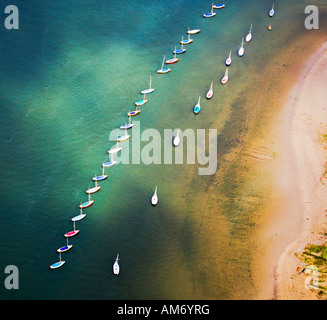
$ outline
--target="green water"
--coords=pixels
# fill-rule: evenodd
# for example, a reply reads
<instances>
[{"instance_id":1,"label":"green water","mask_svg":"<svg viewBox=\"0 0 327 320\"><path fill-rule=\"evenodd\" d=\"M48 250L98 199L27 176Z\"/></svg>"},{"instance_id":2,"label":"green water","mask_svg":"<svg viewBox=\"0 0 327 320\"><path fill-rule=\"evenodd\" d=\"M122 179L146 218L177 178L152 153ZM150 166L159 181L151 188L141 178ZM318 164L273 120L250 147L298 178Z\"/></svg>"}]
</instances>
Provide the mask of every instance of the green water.
<instances>
[{"instance_id":1,"label":"green water","mask_svg":"<svg viewBox=\"0 0 327 320\"><path fill-rule=\"evenodd\" d=\"M77 224L80 233L69 241L74 248L61 256L67 263L59 270L50 270L49 266L58 260L57 248L65 245L64 234L72 229L71 218L79 213L78 205L87 200L85 190L92 186L91 177L101 173L101 165L113 143L108 141L110 132L126 121L126 112L133 109L134 102L141 99L140 90L147 88L151 74L154 91L138 117L142 129L154 128L163 133L163 129L218 129L218 157L222 156L236 141L230 141L230 133L243 129L245 112L236 113L242 104L242 95L247 91L247 81L257 74L266 62L286 46L298 34L307 32L303 26L305 1L275 2L276 14L272 20L266 15L271 6L271 1L227 1L226 8L217 11L216 18L202 19L202 13L210 11L211 2L195 1L128 1L44 1L15 1L20 11L20 29L10 31L0 27L0 95L1 183L0 192L2 200L0 244L1 266L16 265L20 271L19 290L0 289L0 298L8 299L229 299L233 288L224 280L223 271L233 260L221 261L219 269L211 268L212 254L219 256L224 249L209 242L197 242L204 206L208 199L207 190L214 181L214 176L198 176L197 165L132 165L118 165L105 171L110 177L101 184L101 191L94 195L95 205L85 210L87 217ZM173 57L172 51L186 33L188 26L201 29L180 59L168 75L156 75L165 54L167 59ZM224 88L219 82L225 71L224 61L231 49L233 62L229 73L230 81ZM252 22L253 40L245 46L245 55L241 59L236 56L242 37L246 36ZM215 231L220 235L243 239L244 234L236 230L231 236L222 225ZM197 270L199 252L207 251L207 269ZM118 252L120 256L121 274L117 277L112 274L112 265ZM153 209L149 200L158 184L159 204ZM191 112L200 94L202 98L200 115L196 116ZM214 96L209 102L203 97L214 80ZM274 31L269 33L265 27L272 23ZM228 220L230 211L222 214ZM252 282L249 273L246 281ZM207 281L213 275L215 281Z\"/></svg>"}]
</instances>

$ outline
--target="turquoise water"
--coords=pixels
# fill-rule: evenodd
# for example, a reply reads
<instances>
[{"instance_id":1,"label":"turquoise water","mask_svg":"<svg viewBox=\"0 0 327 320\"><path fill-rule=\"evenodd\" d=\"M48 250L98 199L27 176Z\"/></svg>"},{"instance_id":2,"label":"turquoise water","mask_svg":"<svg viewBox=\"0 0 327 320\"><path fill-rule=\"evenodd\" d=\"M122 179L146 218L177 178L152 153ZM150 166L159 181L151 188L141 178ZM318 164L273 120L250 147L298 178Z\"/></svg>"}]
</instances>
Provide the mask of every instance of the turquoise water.
<instances>
[{"instance_id":1,"label":"turquoise water","mask_svg":"<svg viewBox=\"0 0 327 320\"><path fill-rule=\"evenodd\" d=\"M288 43L296 31L302 30L304 2L293 1L275 3L276 13L274 23L283 30L273 34L268 44L266 26L273 21L266 17L272 1L244 1L227 1L224 10L218 10L216 18L204 19L202 13L210 11L211 2L195 1L72 1L14 1L20 11L20 29L10 31L0 26L0 101L1 107L0 126L1 196L0 269L8 265L16 265L19 269L19 291L0 289L0 298L5 299L176 299L207 298L206 288L194 280L195 239L198 229L198 216L205 200L202 196L212 181L212 177L198 177L196 165L118 165L105 171L110 177L101 183L101 191L94 195L95 204L85 210L87 217L76 225L80 233L69 241L74 248L61 256L67 263L59 270L50 270L49 266L59 260L56 249L67 244L63 234L73 229L71 218L79 213L78 205L88 200L84 191L93 185L91 178L101 172L101 165L113 143L108 141L109 133L127 120L125 113L134 108L134 102L141 99L140 90L147 88L150 74L155 92L148 96L149 100L138 117L142 129L155 128L162 133L164 129L215 128L222 131L229 119L234 101L238 99L247 79L259 71L267 59ZM194 43L186 46L187 51L168 75L156 75L165 54L167 59L174 57L172 52L189 27L201 29L201 33L193 36ZM240 62L235 53L253 22L253 40L246 48L246 53ZM233 53L229 84L223 88L219 82L225 71L224 61L230 49ZM113 276L112 267L118 252L120 256L121 275ZM158 184L159 205L153 209L149 200ZM203 96L200 115L194 117L193 110L199 95ZM215 292L214 298L225 299L229 297L228 287ZM211 101L206 101L204 96L210 85L214 80L214 96ZM218 154L223 154L226 142L219 144Z\"/></svg>"}]
</instances>

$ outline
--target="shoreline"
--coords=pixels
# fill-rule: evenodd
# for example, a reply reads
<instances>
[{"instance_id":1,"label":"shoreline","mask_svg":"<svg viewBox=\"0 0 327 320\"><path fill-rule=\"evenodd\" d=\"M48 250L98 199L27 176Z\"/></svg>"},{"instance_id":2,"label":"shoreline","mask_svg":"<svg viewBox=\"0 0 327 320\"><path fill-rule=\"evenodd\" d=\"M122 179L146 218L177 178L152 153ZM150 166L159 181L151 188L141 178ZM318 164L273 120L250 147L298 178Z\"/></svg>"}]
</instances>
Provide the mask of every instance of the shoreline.
<instances>
[{"instance_id":1,"label":"shoreline","mask_svg":"<svg viewBox=\"0 0 327 320\"><path fill-rule=\"evenodd\" d=\"M268 165L272 175L273 193L267 209L268 215L265 225L259 237L263 243L259 246L264 254L264 258L259 269L266 270L260 276L259 299L291 300L296 299L316 299L316 293L305 288L304 283L305 275L298 276L297 267L301 265L301 261L295 256L295 252L302 252L307 243L316 240L319 236L316 230L326 218L325 210L326 206L327 186L322 183L320 179L324 171L324 166L327 160L327 153L319 139L319 134L327 133L327 104L327 95L323 79L327 79L327 41L322 46L311 55L288 94L287 101L278 114L272 126L271 136L274 140L274 149L276 153L276 159ZM266 275L272 280L268 286Z\"/></svg>"}]
</instances>

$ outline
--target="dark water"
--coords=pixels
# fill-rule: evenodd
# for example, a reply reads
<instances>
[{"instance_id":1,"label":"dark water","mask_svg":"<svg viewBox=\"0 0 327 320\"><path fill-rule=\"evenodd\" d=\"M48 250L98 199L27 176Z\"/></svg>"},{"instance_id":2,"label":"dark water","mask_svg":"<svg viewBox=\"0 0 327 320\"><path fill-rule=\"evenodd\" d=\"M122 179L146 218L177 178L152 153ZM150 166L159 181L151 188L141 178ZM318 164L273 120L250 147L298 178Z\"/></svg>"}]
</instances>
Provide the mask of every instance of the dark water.
<instances>
[{"instance_id":1,"label":"dark water","mask_svg":"<svg viewBox=\"0 0 327 320\"><path fill-rule=\"evenodd\" d=\"M202 13L210 11L211 2L195 1L90 1L86 0L66 1L17 1L13 4L18 6L20 14L20 29L8 31L0 24L0 139L1 183L0 192L2 200L0 219L0 270L9 264L19 267L19 290L9 291L0 287L0 298L5 299L176 299L207 298L207 288L194 278L196 254L194 250L199 224L198 215L207 200L204 195L213 178L209 176L198 176L197 165L148 165L142 164L118 165L105 171L110 177L101 184L101 191L94 195L95 205L85 210L87 217L76 225L81 232L69 241L74 249L61 255L66 264L58 270L50 270L49 266L58 260L56 249L66 244L63 234L74 228L70 219L79 213L78 205L87 200L85 190L92 186L91 177L101 173L101 163L106 160L107 150L114 145L108 139L110 132L126 121L126 112L134 108L133 104L142 98L139 92L148 86L150 74L155 89L137 119L141 121L141 130L154 127L162 134L164 129L203 129L216 128L220 133L228 121L234 100L239 98L247 79L256 73L264 63L293 38L295 32L302 31L305 1L275 2L276 16L270 20L267 15L272 1L226 1L226 8L217 11L216 18L202 19ZM201 29L201 33L193 36L194 42L186 47L187 51L168 75L156 75L164 55L169 58L189 26ZM230 83L223 88L219 82L225 71L224 61L231 48L233 64L230 70ZM246 55L241 59L236 58L236 51L253 22L253 41L245 45ZM229 297L229 288L220 281L220 288L212 298L225 299ZM118 278L112 274L112 265L119 252L121 272ZM153 209L149 200L158 184L159 205ZM193 116L192 109L202 94L201 114ZM214 97L209 102L203 97L214 80ZM280 31L271 34L267 42L267 24L271 24ZM220 272L209 265L204 272L208 274ZM218 144L218 154L225 151Z\"/></svg>"}]
</instances>

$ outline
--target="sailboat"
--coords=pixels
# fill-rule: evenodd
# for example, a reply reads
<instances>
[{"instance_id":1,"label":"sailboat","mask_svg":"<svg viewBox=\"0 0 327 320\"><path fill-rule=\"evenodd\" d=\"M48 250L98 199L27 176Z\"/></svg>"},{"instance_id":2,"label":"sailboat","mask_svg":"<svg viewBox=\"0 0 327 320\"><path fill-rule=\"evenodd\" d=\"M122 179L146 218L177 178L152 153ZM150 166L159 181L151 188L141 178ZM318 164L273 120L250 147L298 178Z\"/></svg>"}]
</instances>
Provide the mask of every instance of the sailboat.
<instances>
[{"instance_id":1,"label":"sailboat","mask_svg":"<svg viewBox=\"0 0 327 320\"><path fill-rule=\"evenodd\" d=\"M71 221L76 222L81 220L85 218L86 214L83 214L83 211L81 207L80 210L80 214L72 218Z\"/></svg>"},{"instance_id":2,"label":"sailboat","mask_svg":"<svg viewBox=\"0 0 327 320\"><path fill-rule=\"evenodd\" d=\"M199 113L201 108L200 104L200 100L201 96L199 96L198 102L194 107L193 112L194 110L194 114L198 114Z\"/></svg>"},{"instance_id":3,"label":"sailboat","mask_svg":"<svg viewBox=\"0 0 327 320\"><path fill-rule=\"evenodd\" d=\"M165 64L166 63L167 64L173 64L178 62L179 60L180 59L176 58L176 47L175 45L175 49L174 58L172 59L166 60Z\"/></svg>"},{"instance_id":4,"label":"sailboat","mask_svg":"<svg viewBox=\"0 0 327 320\"><path fill-rule=\"evenodd\" d=\"M228 81L228 68L226 68L225 74L223 78L221 79L221 83L224 84L226 84Z\"/></svg>"},{"instance_id":5,"label":"sailboat","mask_svg":"<svg viewBox=\"0 0 327 320\"><path fill-rule=\"evenodd\" d=\"M274 9L274 5L273 3L272 8L269 12L269 16L272 17L273 17L275 12Z\"/></svg>"},{"instance_id":6,"label":"sailboat","mask_svg":"<svg viewBox=\"0 0 327 320\"><path fill-rule=\"evenodd\" d=\"M120 152L122 149L123 148L118 146L119 144L119 143L118 141L116 147L109 150L108 153L110 154L114 154Z\"/></svg>"},{"instance_id":7,"label":"sailboat","mask_svg":"<svg viewBox=\"0 0 327 320\"><path fill-rule=\"evenodd\" d=\"M152 93L155 89L151 87L152 83L152 78L150 75L150 83L149 88L141 91L141 94L147 94Z\"/></svg>"},{"instance_id":8,"label":"sailboat","mask_svg":"<svg viewBox=\"0 0 327 320\"><path fill-rule=\"evenodd\" d=\"M211 12L209 13L204 13L203 16L204 18L208 18L213 17L217 14L214 12L213 11L213 3L212 5Z\"/></svg>"},{"instance_id":9,"label":"sailboat","mask_svg":"<svg viewBox=\"0 0 327 320\"><path fill-rule=\"evenodd\" d=\"M129 111L127 114L128 117L135 116L141 112L141 110L137 109L137 105L136 108L136 109L132 111Z\"/></svg>"},{"instance_id":10,"label":"sailboat","mask_svg":"<svg viewBox=\"0 0 327 320\"><path fill-rule=\"evenodd\" d=\"M251 24L249 32L246 37L245 40L247 42L251 41L252 37L252 24Z\"/></svg>"},{"instance_id":11,"label":"sailboat","mask_svg":"<svg viewBox=\"0 0 327 320\"><path fill-rule=\"evenodd\" d=\"M174 138L173 140L173 144L176 148L178 146L180 142L179 133L179 129L177 130L177 134Z\"/></svg>"},{"instance_id":12,"label":"sailboat","mask_svg":"<svg viewBox=\"0 0 327 320\"><path fill-rule=\"evenodd\" d=\"M62 261L61 258L61 253L59 253L59 259L60 259L59 261L55 263L50 266L51 269L56 269L60 267L65 264L65 261Z\"/></svg>"},{"instance_id":13,"label":"sailboat","mask_svg":"<svg viewBox=\"0 0 327 320\"><path fill-rule=\"evenodd\" d=\"M81 209L86 208L90 206L94 203L94 200L91 200L90 197L90 192L88 195L88 201L81 204L80 204L79 208L80 206Z\"/></svg>"},{"instance_id":14,"label":"sailboat","mask_svg":"<svg viewBox=\"0 0 327 320\"><path fill-rule=\"evenodd\" d=\"M230 66L232 62L231 57L231 51L230 49L229 55L225 62L226 66Z\"/></svg>"},{"instance_id":15,"label":"sailboat","mask_svg":"<svg viewBox=\"0 0 327 320\"><path fill-rule=\"evenodd\" d=\"M125 129L129 129L133 127L135 125L131 123L131 116L129 116L129 123L128 124L124 123L126 124L120 126L120 129L124 130Z\"/></svg>"},{"instance_id":16,"label":"sailboat","mask_svg":"<svg viewBox=\"0 0 327 320\"><path fill-rule=\"evenodd\" d=\"M91 179L94 181L101 181L107 179L108 175L105 175L104 172L104 168L102 168L102 175L96 176Z\"/></svg>"},{"instance_id":17,"label":"sailboat","mask_svg":"<svg viewBox=\"0 0 327 320\"><path fill-rule=\"evenodd\" d=\"M213 95L213 80L210 87L210 88L206 94L206 98L209 99L211 99Z\"/></svg>"},{"instance_id":18,"label":"sailboat","mask_svg":"<svg viewBox=\"0 0 327 320\"><path fill-rule=\"evenodd\" d=\"M143 100L142 100L135 102L135 105L138 106L144 105L148 100L147 98L146 100L146 94L144 94Z\"/></svg>"},{"instance_id":19,"label":"sailboat","mask_svg":"<svg viewBox=\"0 0 327 320\"><path fill-rule=\"evenodd\" d=\"M120 273L120 267L118 263L119 258L119 254L118 253L115 261L115 262L113 266L113 272L116 276L117 275Z\"/></svg>"},{"instance_id":20,"label":"sailboat","mask_svg":"<svg viewBox=\"0 0 327 320\"><path fill-rule=\"evenodd\" d=\"M157 191L157 187L156 185L155 192L152 197L151 200L151 202L153 206L157 205L158 201Z\"/></svg>"},{"instance_id":21,"label":"sailboat","mask_svg":"<svg viewBox=\"0 0 327 320\"><path fill-rule=\"evenodd\" d=\"M110 154L111 158L112 159L108 162L105 162L101 165L105 168L110 167L118 163L116 162L118 161L114 161L113 158L113 154Z\"/></svg>"},{"instance_id":22,"label":"sailboat","mask_svg":"<svg viewBox=\"0 0 327 320\"><path fill-rule=\"evenodd\" d=\"M186 49L183 48L183 45L184 37L182 37L181 46L181 48L176 50L176 47L174 51L173 50L174 55L175 53L178 54L182 54L186 52Z\"/></svg>"},{"instance_id":23,"label":"sailboat","mask_svg":"<svg viewBox=\"0 0 327 320\"><path fill-rule=\"evenodd\" d=\"M189 44L193 42L193 39L190 38L190 33L188 33L188 39L186 40L185 41L182 37L182 41L179 43L184 45L185 44Z\"/></svg>"},{"instance_id":24,"label":"sailboat","mask_svg":"<svg viewBox=\"0 0 327 320\"><path fill-rule=\"evenodd\" d=\"M64 235L66 238L72 237L78 234L80 230L76 230L75 227L75 221L73 222L74 224L74 230L69 232Z\"/></svg>"},{"instance_id":25,"label":"sailboat","mask_svg":"<svg viewBox=\"0 0 327 320\"><path fill-rule=\"evenodd\" d=\"M67 239L66 237L67 243L66 245L62 247L57 249L57 252L60 253L65 252L71 249L73 245L69 245L68 241L68 237Z\"/></svg>"},{"instance_id":26,"label":"sailboat","mask_svg":"<svg viewBox=\"0 0 327 320\"><path fill-rule=\"evenodd\" d=\"M157 73L160 74L164 74L169 72L172 70L169 68L164 68L166 69L163 68L165 60L165 55L163 60L161 69L157 70Z\"/></svg>"},{"instance_id":27,"label":"sailboat","mask_svg":"<svg viewBox=\"0 0 327 320\"><path fill-rule=\"evenodd\" d=\"M187 33L190 34L196 34L200 32L200 29L192 29L191 31L189 26L188 29Z\"/></svg>"},{"instance_id":28,"label":"sailboat","mask_svg":"<svg viewBox=\"0 0 327 320\"><path fill-rule=\"evenodd\" d=\"M238 51L238 56L242 57L244 54L244 38L242 38L242 41L241 46Z\"/></svg>"},{"instance_id":29,"label":"sailboat","mask_svg":"<svg viewBox=\"0 0 327 320\"><path fill-rule=\"evenodd\" d=\"M92 194L98 192L101 188L101 187L97 185L97 181L95 181L95 187L90 188L87 190L86 191L87 194Z\"/></svg>"},{"instance_id":30,"label":"sailboat","mask_svg":"<svg viewBox=\"0 0 327 320\"><path fill-rule=\"evenodd\" d=\"M125 135L117 137L116 141L118 142L116 143L126 141L130 139L130 135L127 134L127 129L125 129Z\"/></svg>"},{"instance_id":31,"label":"sailboat","mask_svg":"<svg viewBox=\"0 0 327 320\"><path fill-rule=\"evenodd\" d=\"M225 7L225 4L220 4L214 5L213 3L213 9L221 9Z\"/></svg>"}]
</instances>

